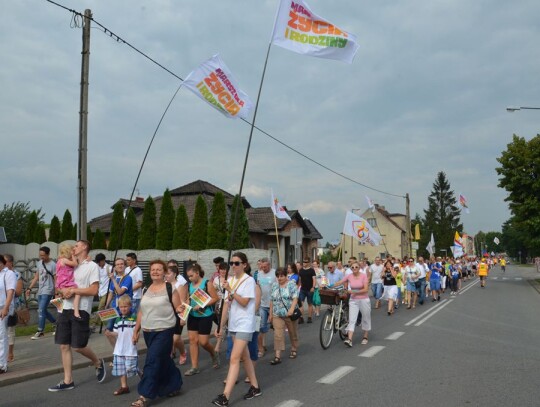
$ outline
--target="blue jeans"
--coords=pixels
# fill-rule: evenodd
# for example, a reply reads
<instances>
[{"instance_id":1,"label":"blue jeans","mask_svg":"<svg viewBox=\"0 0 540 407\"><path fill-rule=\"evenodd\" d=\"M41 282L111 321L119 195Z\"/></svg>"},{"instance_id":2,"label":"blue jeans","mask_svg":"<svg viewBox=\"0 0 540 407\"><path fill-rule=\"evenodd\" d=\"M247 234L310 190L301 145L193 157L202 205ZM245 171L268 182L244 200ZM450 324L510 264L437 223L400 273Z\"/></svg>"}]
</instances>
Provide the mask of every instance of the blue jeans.
<instances>
[{"instance_id":1,"label":"blue jeans","mask_svg":"<svg viewBox=\"0 0 540 407\"><path fill-rule=\"evenodd\" d=\"M372 283L372 289L373 295L376 300L379 300L381 297L383 293L383 284L381 283Z\"/></svg>"},{"instance_id":2,"label":"blue jeans","mask_svg":"<svg viewBox=\"0 0 540 407\"><path fill-rule=\"evenodd\" d=\"M419 278L418 281L420 287L419 288L420 292L418 293L419 297L419 304L423 304L425 297L426 279L424 278Z\"/></svg>"},{"instance_id":3,"label":"blue jeans","mask_svg":"<svg viewBox=\"0 0 540 407\"><path fill-rule=\"evenodd\" d=\"M137 314L140 304L141 299L133 299L132 297L132 313Z\"/></svg>"},{"instance_id":4,"label":"blue jeans","mask_svg":"<svg viewBox=\"0 0 540 407\"><path fill-rule=\"evenodd\" d=\"M52 295L38 295L38 331L43 332L45 327L46 319L48 319L52 324L56 323L56 320L48 310L49 303L53 297Z\"/></svg>"}]
</instances>

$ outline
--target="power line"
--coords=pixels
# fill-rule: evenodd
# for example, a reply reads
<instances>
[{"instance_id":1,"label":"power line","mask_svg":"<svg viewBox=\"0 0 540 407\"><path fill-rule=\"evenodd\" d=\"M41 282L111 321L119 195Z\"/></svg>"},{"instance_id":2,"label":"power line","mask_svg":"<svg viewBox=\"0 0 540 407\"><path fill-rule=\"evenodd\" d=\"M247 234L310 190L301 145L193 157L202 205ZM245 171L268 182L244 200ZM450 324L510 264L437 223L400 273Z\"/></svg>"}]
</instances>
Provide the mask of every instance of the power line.
<instances>
[{"instance_id":1,"label":"power line","mask_svg":"<svg viewBox=\"0 0 540 407\"><path fill-rule=\"evenodd\" d=\"M254 126L258 131L290 150L320 167L332 173L337 176L370 190L387 195L406 199L405 196L388 192L372 187L334 170L310 157L258 127ZM97 21L93 17L89 18L104 31L103 32L118 42L120 42L126 45L139 54L150 61L176 78L183 82L184 79L142 51ZM46 0L46 1L70 12L77 16L84 16L81 13L57 3L52 0ZM253 124L247 120L242 118L241 120L250 125ZM76 26L76 24L72 24L72 26Z\"/></svg>"}]
</instances>

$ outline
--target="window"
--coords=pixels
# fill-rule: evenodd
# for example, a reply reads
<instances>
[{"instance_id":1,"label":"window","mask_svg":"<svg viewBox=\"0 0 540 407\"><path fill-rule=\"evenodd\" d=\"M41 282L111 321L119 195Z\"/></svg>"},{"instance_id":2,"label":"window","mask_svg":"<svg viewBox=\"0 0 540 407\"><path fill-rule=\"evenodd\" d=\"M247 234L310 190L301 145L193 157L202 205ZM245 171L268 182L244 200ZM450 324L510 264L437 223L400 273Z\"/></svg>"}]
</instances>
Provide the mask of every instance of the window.
<instances>
[{"instance_id":1,"label":"window","mask_svg":"<svg viewBox=\"0 0 540 407\"><path fill-rule=\"evenodd\" d=\"M374 228L377 227L377 222L376 218L371 218L367 219L367 220L370 226Z\"/></svg>"}]
</instances>

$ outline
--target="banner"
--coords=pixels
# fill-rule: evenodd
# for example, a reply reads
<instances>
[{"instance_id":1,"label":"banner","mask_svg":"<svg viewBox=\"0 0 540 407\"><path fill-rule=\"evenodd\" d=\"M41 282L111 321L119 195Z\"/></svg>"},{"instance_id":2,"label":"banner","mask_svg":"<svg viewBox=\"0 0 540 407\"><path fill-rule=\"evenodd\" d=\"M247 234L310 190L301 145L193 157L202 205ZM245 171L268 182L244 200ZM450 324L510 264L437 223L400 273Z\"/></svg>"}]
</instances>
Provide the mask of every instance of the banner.
<instances>
[{"instance_id":1,"label":"banner","mask_svg":"<svg viewBox=\"0 0 540 407\"><path fill-rule=\"evenodd\" d=\"M97 314L101 320L103 322L107 321L111 319L115 319L119 317L119 315L116 309L117 308L108 308L110 309L106 309L97 311Z\"/></svg>"},{"instance_id":2,"label":"banner","mask_svg":"<svg viewBox=\"0 0 540 407\"><path fill-rule=\"evenodd\" d=\"M498 238L499 237L494 237L494 238L493 240L496 245L499 245L500 241Z\"/></svg>"},{"instance_id":3,"label":"banner","mask_svg":"<svg viewBox=\"0 0 540 407\"><path fill-rule=\"evenodd\" d=\"M431 238L426 248L426 249L429 253L432 257L435 251L435 243L433 233L431 233Z\"/></svg>"},{"instance_id":4,"label":"banner","mask_svg":"<svg viewBox=\"0 0 540 407\"><path fill-rule=\"evenodd\" d=\"M286 219L291 220L290 216L288 214L281 204L279 203L278 199L274 197L273 190L271 190L271 208L273 213L276 218L281 219Z\"/></svg>"},{"instance_id":5,"label":"banner","mask_svg":"<svg viewBox=\"0 0 540 407\"><path fill-rule=\"evenodd\" d=\"M381 240L381 236L372 229L368 222L364 219L358 216L351 212L347 212L344 226L343 231L344 234L354 237L362 243L369 244L373 246L378 246Z\"/></svg>"},{"instance_id":6,"label":"banner","mask_svg":"<svg viewBox=\"0 0 540 407\"><path fill-rule=\"evenodd\" d=\"M281 0L276 17L271 42L276 45L297 53L317 57L344 61L351 64L359 47L356 41L356 36L343 30L312 12L304 1Z\"/></svg>"},{"instance_id":7,"label":"banner","mask_svg":"<svg viewBox=\"0 0 540 407\"><path fill-rule=\"evenodd\" d=\"M183 83L183 85L223 114L229 118L242 118L247 119L251 112L252 108L252 103L248 96L239 87L228 68L217 53L216 55L204 62L195 70L190 73Z\"/></svg>"},{"instance_id":8,"label":"banner","mask_svg":"<svg viewBox=\"0 0 540 407\"><path fill-rule=\"evenodd\" d=\"M459 203L461 207L462 207L465 212L465 213L469 214L470 213L466 197L460 193L459 196Z\"/></svg>"},{"instance_id":9,"label":"banner","mask_svg":"<svg viewBox=\"0 0 540 407\"><path fill-rule=\"evenodd\" d=\"M369 209L370 209L372 213L375 211L375 206L373 201L366 195L365 197L367 201Z\"/></svg>"}]
</instances>

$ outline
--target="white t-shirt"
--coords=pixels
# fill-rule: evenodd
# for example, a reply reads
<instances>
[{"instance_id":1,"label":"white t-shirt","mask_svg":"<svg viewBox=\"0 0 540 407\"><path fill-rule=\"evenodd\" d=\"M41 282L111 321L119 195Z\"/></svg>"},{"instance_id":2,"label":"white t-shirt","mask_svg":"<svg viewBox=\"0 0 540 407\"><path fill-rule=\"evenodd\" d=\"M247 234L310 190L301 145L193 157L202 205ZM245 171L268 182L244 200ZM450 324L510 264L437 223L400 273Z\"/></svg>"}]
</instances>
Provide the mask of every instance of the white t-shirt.
<instances>
[{"instance_id":1,"label":"white t-shirt","mask_svg":"<svg viewBox=\"0 0 540 407\"><path fill-rule=\"evenodd\" d=\"M176 289L177 289L182 286L183 286L188 283L187 282L184 277L180 274L179 273L176 279L175 288Z\"/></svg>"},{"instance_id":2,"label":"white t-shirt","mask_svg":"<svg viewBox=\"0 0 540 407\"><path fill-rule=\"evenodd\" d=\"M74 269L74 280L78 288L88 288L94 283L99 283L99 266L92 261L85 260ZM80 304L79 308L81 311L85 311L89 314L91 314L94 296L81 296ZM73 309L73 305L74 295L68 299L64 299L63 304L63 309Z\"/></svg>"},{"instance_id":3,"label":"white t-shirt","mask_svg":"<svg viewBox=\"0 0 540 407\"><path fill-rule=\"evenodd\" d=\"M11 269L10 271L7 267L0 271L0 308L4 307L7 299L6 295L7 291L12 290L16 291L17 279L16 275ZM12 300L9 309L9 315L13 315L15 302L15 294L13 294Z\"/></svg>"},{"instance_id":4,"label":"white t-shirt","mask_svg":"<svg viewBox=\"0 0 540 407\"><path fill-rule=\"evenodd\" d=\"M375 263L370 266L370 270L372 274L371 281L372 284L383 283L383 281L381 277L381 274L383 270L383 264L377 265Z\"/></svg>"},{"instance_id":5,"label":"white t-shirt","mask_svg":"<svg viewBox=\"0 0 540 407\"><path fill-rule=\"evenodd\" d=\"M277 281L275 274L275 270L271 269L267 274L263 271L259 271L258 276L258 283L261 289L261 302L260 307L270 308L271 292L271 288L273 283Z\"/></svg>"},{"instance_id":6,"label":"white t-shirt","mask_svg":"<svg viewBox=\"0 0 540 407\"><path fill-rule=\"evenodd\" d=\"M98 296L101 297L107 295L109 283L109 278L108 274L110 271L112 266L107 264L105 264L103 268L99 267L99 265L98 264L99 272L99 289Z\"/></svg>"},{"instance_id":7,"label":"white t-shirt","mask_svg":"<svg viewBox=\"0 0 540 407\"><path fill-rule=\"evenodd\" d=\"M419 278L426 278L426 274L428 270L428 267L426 263L420 264L422 263L416 263L416 267L419 273Z\"/></svg>"},{"instance_id":8,"label":"white t-shirt","mask_svg":"<svg viewBox=\"0 0 540 407\"><path fill-rule=\"evenodd\" d=\"M129 275L132 279L133 285L134 286L139 282L143 281L143 274L141 269L137 266L134 266L136 267L132 269L128 266L125 271L125 275ZM136 290L133 290L133 298L134 300L141 299L142 297L142 287L141 287Z\"/></svg>"},{"instance_id":9,"label":"white t-shirt","mask_svg":"<svg viewBox=\"0 0 540 407\"><path fill-rule=\"evenodd\" d=\"M242 332L251 333L255 332L255 323L256 325L255 310L256 284L254 279L246 274L239 280L234 277L229 278L228 281L230 287L237 287L235 293L244 298L250 298L250 299L246 307L242 307L237 301L231 301L228 326L229 331L234 332ZM226 300L228 297L228 290L225 295Z\"/></svg>"}]
</instances>

